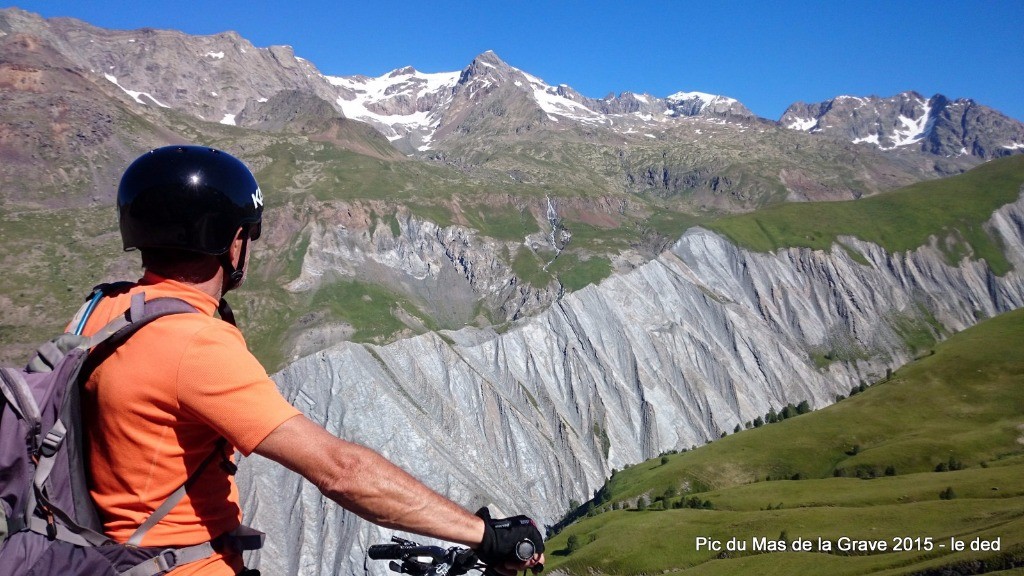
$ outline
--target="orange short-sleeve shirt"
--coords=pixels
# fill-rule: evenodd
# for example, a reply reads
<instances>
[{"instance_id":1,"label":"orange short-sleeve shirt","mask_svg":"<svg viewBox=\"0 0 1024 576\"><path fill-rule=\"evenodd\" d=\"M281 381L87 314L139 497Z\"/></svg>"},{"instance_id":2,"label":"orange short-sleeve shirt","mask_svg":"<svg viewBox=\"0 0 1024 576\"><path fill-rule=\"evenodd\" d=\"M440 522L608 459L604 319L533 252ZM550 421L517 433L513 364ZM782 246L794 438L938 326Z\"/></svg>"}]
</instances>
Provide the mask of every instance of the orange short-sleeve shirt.
<instances>
[{"instance_id":1,"label":"orange short-sleeve shirt","mask_svg":"<svg viewBox=\"0 0 1024 576\"><path fill-rule=\"evenodd\" d=\"M281 423L299 414L280 394L271 378L248 350L239 329L214 316L218 300L190 286L148 273L126 292L102 299L88 320L84 333L90 335L130 307L131 295L144 290L147 301L159 297L177 297L193 305L200 312L163 317L142 328L100 364L85 383L83 401L91 493L102 516L107 535L122 543L176 490L211 452L221 436L247 456ZM144 536L142 546L185 546L204 542L236 528L242 519L235 480L214 461L205 469L197 483L173 510ZM173 571L174 576L235 574L241 567L240 557L216 555L207 560L193 563Z\"/></svg>"}]
</instances>

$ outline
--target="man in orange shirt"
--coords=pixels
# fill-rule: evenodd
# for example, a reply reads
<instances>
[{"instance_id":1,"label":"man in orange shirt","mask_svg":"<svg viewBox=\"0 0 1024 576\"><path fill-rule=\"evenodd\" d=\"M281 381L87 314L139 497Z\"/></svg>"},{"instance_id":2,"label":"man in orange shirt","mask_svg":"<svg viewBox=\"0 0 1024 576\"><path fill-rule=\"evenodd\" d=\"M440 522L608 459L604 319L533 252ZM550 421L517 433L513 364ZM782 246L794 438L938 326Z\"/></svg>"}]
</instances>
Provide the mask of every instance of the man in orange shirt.
<instances>
[{"instance_id":1,"label":"man in orange shirt","mask_svg":"<svg viewBox=\"0 0 1024 576\"><path fill-rule=\"evenodd\" d=\"M240 527L241 513L230 461L236 448L246 455L254 452L278 462L305 477L343 507L376 524L462 544L474 549L482 560L505 575L543 563L543 541L534 523L506 522L475 515L438 494L371 449L334 437L286 402L247 347L222 296L243 281L249 242L259 238L264 197L248 168L225 152L200 147L177 146L157 149L138 158L124 173L118 192L120 226L125 250L140 249L145 274L139 282L99 301L84 329L90 335L130 307L133 295L144 292L146 301L169 296L189 302L199 313L170 315L146 325L95 368L85 386L83 399L88 445L91 493L111 539L140 546L183 547L218 539ZM243 570L240 554L219 546L214 554L172 570L173 575L234 575ZM527 538L536 544L536 555L524 561L516 557L515 543ZM154 513L187 481L193 486L161 516Z\"/></svg>"}]
</instances>

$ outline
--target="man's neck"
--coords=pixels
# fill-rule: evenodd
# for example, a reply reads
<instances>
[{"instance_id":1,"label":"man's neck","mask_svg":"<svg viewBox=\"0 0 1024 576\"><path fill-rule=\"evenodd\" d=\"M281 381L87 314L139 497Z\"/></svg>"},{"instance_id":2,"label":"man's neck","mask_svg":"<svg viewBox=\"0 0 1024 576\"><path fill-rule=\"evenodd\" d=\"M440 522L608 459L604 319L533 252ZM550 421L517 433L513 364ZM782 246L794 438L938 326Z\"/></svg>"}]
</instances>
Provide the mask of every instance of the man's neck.
<instances>
[{"instance_id":1,"label":"man's neck","mask_svg":"<svg viewBox=\"0 0 1024 576\"><path fill-rule=\"evenodd\" d=\"M224 275L223 271L220 271L208 280L200 283L188 283L188 285L211 296L216 300L220 300L223 296Z\"/></svg>"}]
</instances>

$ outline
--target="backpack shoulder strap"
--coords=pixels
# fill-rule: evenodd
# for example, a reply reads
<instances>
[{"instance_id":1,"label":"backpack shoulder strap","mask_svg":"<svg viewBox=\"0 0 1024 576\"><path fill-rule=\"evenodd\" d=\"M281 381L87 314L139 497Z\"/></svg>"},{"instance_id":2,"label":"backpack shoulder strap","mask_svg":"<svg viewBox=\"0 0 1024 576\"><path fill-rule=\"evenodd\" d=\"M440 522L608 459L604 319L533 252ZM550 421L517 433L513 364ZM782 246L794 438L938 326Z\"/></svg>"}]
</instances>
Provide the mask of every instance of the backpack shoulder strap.
<instances>
[{"instance_id":1,"label":"backpack shoulder strap","mask_svg":"<svg viewBox=\"0 0 1024 576\"><path fill-rule=\"evenodd\" d=\"M89 350L109 339L110 343L116 346L142 326L155 319L165 315L177 313L196 312L195 308L184 301L174 298L158 298L146 303L144 293L133 295L131 307L122 317L116 318L90 338L81 335L88 320L97 303L105 296L125 290L134 285L126 281L108 284L102 284L95 287L68 325L68 331L43 344L28 363L27 368L29 372L49 372L71 351L77 348ZM123 328L124 332L117 334Z\"/></svg>"},{"instance_id":2,"label":"backpack shoulder strap","mask_svg":"<svg viewBox=\"0 0 1024 576\"><path fill-rule=\"evenodd\" d=\"M144 291L132 295L130 308L122 315L117 317L90 337L86 347L94 348L102 344L113 346L118 346L136 331L152 321L164 316L182 313L193 313L197 312L196 308L184 301L176 298L164 297L146 301Z\"/></svg>"},{"instance_id":3,"label":"backpack shoulder strap","mask_svg":"<svg viewBox=\"0 0 1024 576\"><path fill-rule=\"evenodd\" d=\"M38 425L41 419L41 412L35 399L24 378L19 371L11 368L3 367L0 371L0 394L7 404L15 413L18 417L30 423L30 429Z\"/></svg>"}]
</instances>

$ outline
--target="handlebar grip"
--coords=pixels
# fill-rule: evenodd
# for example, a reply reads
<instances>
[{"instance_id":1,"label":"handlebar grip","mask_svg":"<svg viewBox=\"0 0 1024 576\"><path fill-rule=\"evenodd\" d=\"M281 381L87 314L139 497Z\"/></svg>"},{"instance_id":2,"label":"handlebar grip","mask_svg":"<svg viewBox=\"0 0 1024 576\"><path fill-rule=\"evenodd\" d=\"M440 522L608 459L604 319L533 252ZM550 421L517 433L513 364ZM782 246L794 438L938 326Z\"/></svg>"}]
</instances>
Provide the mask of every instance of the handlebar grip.
<instances>
[{"instance_id":1,"label":"handlebar grip","mask_svg":"<svg viewBox=\"0 0 1024 576\"><path fill-rule=\"evenodd\" d=\"M386 559L402 559L402 550L400 545L396 544L380 544L378 545L371 545L367 551L368 557L375 560Z\"/></svg>"}]
</instances>

